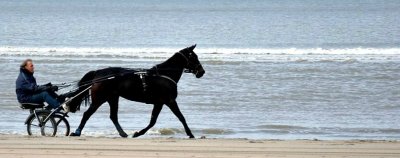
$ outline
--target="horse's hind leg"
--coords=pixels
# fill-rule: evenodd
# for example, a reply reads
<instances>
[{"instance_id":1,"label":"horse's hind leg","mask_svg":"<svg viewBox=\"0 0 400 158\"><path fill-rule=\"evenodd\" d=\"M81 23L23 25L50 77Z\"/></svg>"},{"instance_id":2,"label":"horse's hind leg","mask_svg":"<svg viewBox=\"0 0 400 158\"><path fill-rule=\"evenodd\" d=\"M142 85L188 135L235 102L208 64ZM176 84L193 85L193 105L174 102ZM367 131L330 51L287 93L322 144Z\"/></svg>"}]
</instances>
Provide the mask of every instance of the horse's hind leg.
<instances>
[{"instance_id":1,"label":"horse's hind leg","mask_svg":"<svg viewBox=\"0 0 400 158\"><path fill-rule=\"evenodd\" d=\"M92 99L93 101L89 108L84 113L79 126L74 133L71 133L70 136L79 136L81 135L81 131L82 131L85 125L88 120L92 115L104 102L96 102Z\"/></svg>"},{"instance_id":2,"label":"horse's hind leg","mask_svg":"<svg viewBox=\"0 0 400 158\"><path fill-rule=\"evenodd\" d=\"M114 97L109 97L112 98L108 100L108 102L110 106L110 118L118 131L120 136L122 137L126 137L128 136L123 130L119 123L118 118L118 98L119 100L118 96Z\"/></svg>"},{"instance_id":3,"label":"horse's hind leg","mask_svg":"<svg viewBox=\"0 0 400 158\"><path fill-rule=\"evenodd\" d=\"M156 122L160 112L162 110L163 104L154 104L154 105L151 118L149 125L145 128L139 131L140 132L135 132L133 136L133 137L137 137L142 135L146 133L148 130L154 126Z\"/></svg>"},{"instance_id":4,"label":"horse's hind leg","mask_svg":"<svg viewBox=\"0 0 400 158\"><path fill-rule=\"evenodd\" d=\"M167 104L167 105L176 116L180 120L183 125L185 129L186 134L190 137L188 138L194 138L194 136L188 126L184 117L179 108L177 103L175 102L177 101L173 101L173 102Z\"/></svg>"}]
</instances>

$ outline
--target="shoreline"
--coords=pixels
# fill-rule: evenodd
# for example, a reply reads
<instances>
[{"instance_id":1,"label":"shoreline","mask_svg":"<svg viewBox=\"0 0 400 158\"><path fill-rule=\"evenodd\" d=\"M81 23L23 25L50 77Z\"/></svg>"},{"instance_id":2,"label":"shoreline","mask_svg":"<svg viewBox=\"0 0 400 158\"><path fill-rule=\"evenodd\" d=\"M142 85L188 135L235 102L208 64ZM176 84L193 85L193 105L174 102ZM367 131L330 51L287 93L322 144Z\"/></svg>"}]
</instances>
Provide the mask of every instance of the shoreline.
<instances>
[{"instance_id":1,"label":"shoreline","mask_svg":"<svg viewBox=\"0 0 400 158\"><path fill-rule=\"evenodd\" d=\"M237 138L239 139L195 139L173 138L118 138L96 137L35 137L15 135L0 135L0 157L6 157L10 158L19 157L27 158L34 157L56 157L60 158L67 157L97 157L95 158L122 157L287 157L291 158L304 157L314 158L319 157L400 157L400 141L382 140L281 140L256 140Z\"/></svg>"}]
</instances>

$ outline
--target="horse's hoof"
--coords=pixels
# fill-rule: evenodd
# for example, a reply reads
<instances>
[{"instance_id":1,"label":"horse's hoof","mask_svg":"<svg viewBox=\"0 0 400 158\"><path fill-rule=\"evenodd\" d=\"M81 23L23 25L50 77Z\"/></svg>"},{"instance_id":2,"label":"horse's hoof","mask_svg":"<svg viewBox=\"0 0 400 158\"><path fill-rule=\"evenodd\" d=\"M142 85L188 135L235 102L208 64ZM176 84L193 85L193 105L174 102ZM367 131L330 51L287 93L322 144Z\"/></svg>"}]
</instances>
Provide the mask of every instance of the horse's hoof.
<instances>
[{"instance_id":1,"label":"horse's hoof","mask_svg":"<svg viewBox=\"0 0 400 158\"><path fill-rule=\"evenodd\" d=\"M139 132L136 131L132 137L135 138L140 136Z\"/></svg>"},{"instance_id":2,"label":"horse's hoof","mask_svg":"<svg viewBox=\"0 0 400 158\"><path fill-rule=\"evenodd\" d=\"M71 133L69 136L79 137L80 135L81 134Z\"/></svg>"},{"instance_id":3,"label":"horse's hoof","mask_svg":"<svg viewBox=\"0 0 400 158\"><path fill-rule=\"evenodd\" d=\"M124 138L128 137L129 136L125 133L120 133L120 136Z\"/></svg>"},{"instance_id":4,"label":"horse's hoof","mask_svg":"<svg viewBox=\"0 0 400 158\"><path fill-rule=\"evenodd\" d=\"M196 138L192 135L188 137L191 139L195 139Z\"/></svg>"}]
</instances>

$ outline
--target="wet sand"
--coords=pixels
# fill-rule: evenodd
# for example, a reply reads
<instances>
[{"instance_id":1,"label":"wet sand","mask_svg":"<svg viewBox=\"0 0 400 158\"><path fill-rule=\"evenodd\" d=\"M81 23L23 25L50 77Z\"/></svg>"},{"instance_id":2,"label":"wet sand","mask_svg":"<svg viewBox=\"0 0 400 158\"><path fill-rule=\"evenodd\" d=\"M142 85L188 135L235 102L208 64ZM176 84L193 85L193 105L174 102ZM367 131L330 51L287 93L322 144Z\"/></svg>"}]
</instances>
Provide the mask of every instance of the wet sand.
<instances>
[{"instance_id":1,"label":"wet sand","mask_svg":"<svg viewBox=\"0 0 400 158\"><path fill-rule=\"evenodd\" d=\"M142 157L156 158L203 157L230 157L228 158L258 157L315 158L323 157L372 158L391 158L400 157L400 141L365 141L361 140L341 141L295 140L259 140L237 139L192 139L170 138L152 138L138 139L83 137L32 137L16 135L0 135L0 157L17 158L49 157L54 158L88 157L105 158Z\"/></svg>"}]
</instances>

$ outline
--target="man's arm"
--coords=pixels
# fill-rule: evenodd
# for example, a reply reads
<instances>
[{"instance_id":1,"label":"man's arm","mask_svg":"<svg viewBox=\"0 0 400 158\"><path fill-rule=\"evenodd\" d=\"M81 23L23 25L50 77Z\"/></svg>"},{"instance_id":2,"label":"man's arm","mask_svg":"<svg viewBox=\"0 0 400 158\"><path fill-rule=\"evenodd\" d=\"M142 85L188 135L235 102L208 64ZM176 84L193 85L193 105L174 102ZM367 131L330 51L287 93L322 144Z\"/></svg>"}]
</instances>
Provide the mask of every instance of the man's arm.
<instances>
[{"instance_id":1,"label":"man's arm","mask_svg":"<svg viewBox=\"0 0 400 158\"><path fill-rule=\"evenodd\" d=\"M25 80L26 81L22 81L21 88L23 90L26 92L31 93L36 93L48 90L51 86L51 84L49 87L49 84L39 86L35 83L32 83L28 82Z\"/></svg>"}]
</instances>

